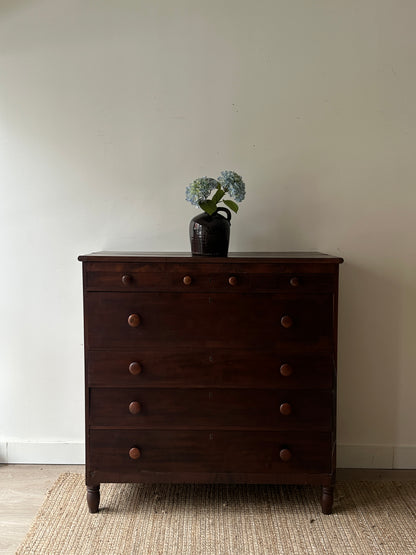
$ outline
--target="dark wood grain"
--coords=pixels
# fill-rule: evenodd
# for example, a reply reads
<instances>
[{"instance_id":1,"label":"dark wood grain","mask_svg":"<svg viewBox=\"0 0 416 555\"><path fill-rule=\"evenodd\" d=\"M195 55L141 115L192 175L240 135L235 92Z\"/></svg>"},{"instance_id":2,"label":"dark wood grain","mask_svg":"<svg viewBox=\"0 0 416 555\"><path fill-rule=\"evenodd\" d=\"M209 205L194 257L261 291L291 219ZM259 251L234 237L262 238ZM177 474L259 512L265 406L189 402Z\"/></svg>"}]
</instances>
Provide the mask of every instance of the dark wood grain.
<instances>
[{"instance_id":1,"label":"dark wood grain","mask_svg":"<svg viewBox=\"0 0 416 555\"><path fill-rule=\"evenodd\" d=\"M319 347L323 350L330 349L332 342L333 295L308 295L301 299L271 294L245 294L244 299L233 293L214 293L210 294L189 292L175 293L132 293L90 292L86 299L86 309L89 315L87 326L87 340L89 349L115 349L160 346L163 341L164 349L176 345L218 347L240 348L243 344L245 348L289 347L296 345L298 352L311 346ZM128 326L128 318L133 314L139 315L140 326L134 327ZM281 324L282 316L291 321L290 327L284 328Z\"/></svg>"},{"instance_id":2,"label":"dark wood grain","mask_svg":"<svg viewBox=\"0 0 416 555\"><path fill-rule=\"evenodd\" d=\"M90 426L95 427L99 426L120 428L125 427L164 429L212 429L230 429L235 428L273 430L302 430L306 427L311 430L330 430L332 426L332 392L324 390L319 390L225 389L203 388L195 389L103 389L91 389L90 406ZM132 408L131 403L137 403Z\"/></svg>"},{"instance_id":3,"label":"dark wood grain","mask_svg":"<svg viewBox=\"0 0 416 555\"><path fill-rule=\"evenodd\" d=\"M174 347L165 350L148 349L139 347L133 351L121 351L93 350L88 353L87 371L89 386L94 387L139 387L143 388L154 387L174 387L187 388L206 387L275 388L332 389L335 363L331 355L310 350L305 355L290 351L246 349L202 348L197 346L185 349Z\"/></svg>"},{"instance_id":4,"label":"dark wood grain","mask_svg":"<svg viewBox=\"0 0 416 555\"><path fill-rule=\"evenodd\" d=\"M97 512L100 482L148 481L165 482L304 483L322 485L322 512L331 513L335 478L336 371L338 268L343 259L319 253L235 253L226 258L193 257L186 253L134 253L102 252L78 257L83 262L86 396L86 468L87 498L90 511Z\"/></svg>"},{"instance_id":5,"label":"dark wood grain","mask_svg":"<svg viewBox=\"0 0 416 555\"><path fill-rule=\"evenodd\" d=\"M179 473L190 473L189 481L193 481L193 474L204 473L228 473L231 482L233 473L261 473L269 475L271 482L275 482L274 473L293 473L304 472L306 467L310 473L325 473L330 471L330 449L329 434L260 432L240 431L221 431L213 429L212 431L152 430L92 430L91 435L92 452L89 468L94 471L134 474L134 481L140 481L140 474L152 473L156 481L158 472ZM279 452L284 448L291 451L291 459L283 462ZM136 459L131 459L129 453L132 448L140 450L140 456Z\"/></svg>"},{"instance_id":6,"label":"dark wood grain","mask_svg":"<svg viewBox=\"0 0 416 555\"><path fill-rule=\"evenodd\" d=\"M254 268L250 265L240 263L234 264L229 268L219 265L199 264L201 265L157 264L153 267L148 264L116 263L118 264L88 262L87 285L89 291L182 291L186 290L199 291L227 291L234 290L239 292L252 290L261 291L272 291L286 293L294 293L295 286L303 293L326 292L334 288L336 283L336 277L332 271L333 266L323 265L317 265L312 268L305 264L298 266L290 265L282 266L276 273L276 265L264 263Z\"/></svg>"},{"instance_id":7,"label":"dark wood grain","mask_svg":"<svg viewBox=\"0 0 416 555\"><path fill-rule=\"evenodd\" d=\"M305 262L311 263L330 264L339 264L343 262L343 258L317 252L229 252L227 257L203 257L193 256L188 252L159 252L119 251L101 251L79 256L77 259L84 262L89 261L116 262L120 260L124 262L149 262L170 261L173 259L179 264L192 262L198 265L202 263L227 265L236 261L241 261L251 263L257 263L263 260L270 262L270 261L281 264L288 262L297 264Z\"/></svg>"}]
</instances>

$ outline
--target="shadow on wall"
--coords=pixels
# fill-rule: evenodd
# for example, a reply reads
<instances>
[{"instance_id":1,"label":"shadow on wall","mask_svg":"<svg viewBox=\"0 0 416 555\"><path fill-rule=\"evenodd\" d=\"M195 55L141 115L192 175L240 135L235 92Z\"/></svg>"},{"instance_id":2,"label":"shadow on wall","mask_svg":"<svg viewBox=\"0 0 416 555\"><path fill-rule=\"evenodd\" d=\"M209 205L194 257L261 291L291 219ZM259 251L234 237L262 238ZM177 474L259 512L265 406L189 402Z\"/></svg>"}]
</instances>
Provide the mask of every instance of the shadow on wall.
<instances>
[{"instance_id":1,"label":"shadow on wall","mask_svg":"<svg viewBox=\"0 0 416 555\"><path fill-rule=\"evenodd\" d=\"M398 392L401 322L400 285L367 267L351 264L346 261L340 269L339 322L338 381L338 443L357 445L395 445L399 403Z\"/></svg>"}]
</instances>

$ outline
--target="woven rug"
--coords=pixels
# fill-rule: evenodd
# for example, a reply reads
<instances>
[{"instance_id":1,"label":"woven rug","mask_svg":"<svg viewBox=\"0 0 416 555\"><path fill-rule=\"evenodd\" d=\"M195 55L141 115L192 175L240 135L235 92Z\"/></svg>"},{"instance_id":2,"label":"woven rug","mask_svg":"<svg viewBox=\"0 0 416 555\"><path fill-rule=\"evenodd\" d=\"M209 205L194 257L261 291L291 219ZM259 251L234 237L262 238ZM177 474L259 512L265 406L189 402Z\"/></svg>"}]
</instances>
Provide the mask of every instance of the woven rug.
<instances>
[{"instance_id":1,"label":"woven rug","mask_svg":"<svg viewBox=\"0 0 416 555\"><path fill-rule=\"evenodd\" d=\"M337 484L333 515L325 516L320 511L320 488L305 486L227 485L102 484L100 510L98 514L89 514L86 504L84 477L78 474L62 474L47 495L46 499L17 554L127 555L132 554L155 555L185 555L354 554L416 554L416 482L341 482Z\"/></svg>"}]
</instances>

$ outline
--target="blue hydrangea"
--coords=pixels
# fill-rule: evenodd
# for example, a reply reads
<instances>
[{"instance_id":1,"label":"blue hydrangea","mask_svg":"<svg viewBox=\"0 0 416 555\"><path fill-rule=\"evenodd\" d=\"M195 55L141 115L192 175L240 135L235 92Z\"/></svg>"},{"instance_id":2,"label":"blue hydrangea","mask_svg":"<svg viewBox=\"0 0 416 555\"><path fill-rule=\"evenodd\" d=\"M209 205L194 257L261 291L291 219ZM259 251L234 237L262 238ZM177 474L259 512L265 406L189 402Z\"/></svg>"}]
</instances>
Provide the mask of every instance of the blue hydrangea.
<instances>
[{"instance_id":1,"label":"blue hydrangea","mask_svg":"<svg viewBox=\"0 0 416 555\"><path fill-rule=\"evenodd\" d=\"M208 199L208 198L212 191L218 187L218 183L215 179L204 176L193 181L186 189L186 200L197 206L201 201Z\"/></svg>"},{"instance_id":2,"label":"blue hydrangea","mask_svg":"<svg viewBox=\"0 0 416 555\"><path fill-rule=\"evenodd\" d=\"M244 200L245 196L245 184L243 181L241 176L236 173L232 171L226 170L227 171L222 171L220 176L218 177L218 181L221 185L223 190L229 194L235 201L240 202Z\"/></svg>"},{"instance_id":3,"label":"blue hydrangea","mask_svg":"<svg viewBox=\"0 0 416 555\"><path fill-rule=\"evenodd\" d=\"M222 171L218 180L204 176L193 181L186 189L186 200L195 206L199 206L203 210L210 216L217 212L219 202L223 202L227 208L237 213L239 208L236 202L241 202L245 197L245 185L240 175L232 171ZM224 198L227 195L233 199ZM211 198L208 197L213 193Z\"/></svg>"}]
</instances>

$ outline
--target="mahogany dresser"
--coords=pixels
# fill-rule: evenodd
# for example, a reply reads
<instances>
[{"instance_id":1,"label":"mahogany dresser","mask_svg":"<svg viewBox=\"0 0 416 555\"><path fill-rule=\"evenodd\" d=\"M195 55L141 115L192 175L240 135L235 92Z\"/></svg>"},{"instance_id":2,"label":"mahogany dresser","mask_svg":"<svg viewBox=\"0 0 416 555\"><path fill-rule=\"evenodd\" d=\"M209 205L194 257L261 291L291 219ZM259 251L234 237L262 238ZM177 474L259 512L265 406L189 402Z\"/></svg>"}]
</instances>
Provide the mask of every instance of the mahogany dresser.
<instances>
[{"instance_id":1,"label":"mahogany dresser","mask_svg":"<svg viewBox=\"0 0 416 555\"><path fill-rule=\"evenodd\" d=\"M184 253L157 253L101 252L78 257L83 263L86 397L86 472L87 500L90 512L98 512L100 482L141 482L313 484L322 486L322 511L327 514L332 511L335 464L337 325L338 269L342 259L318 253L236 253L224 258L193 257Z\"/></svg>"}]
</instances>

